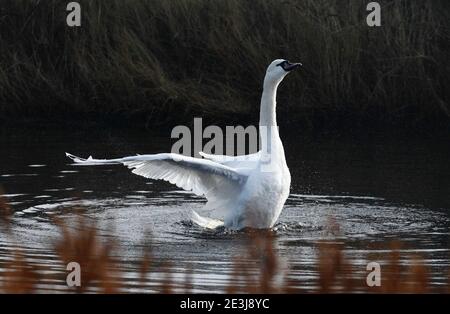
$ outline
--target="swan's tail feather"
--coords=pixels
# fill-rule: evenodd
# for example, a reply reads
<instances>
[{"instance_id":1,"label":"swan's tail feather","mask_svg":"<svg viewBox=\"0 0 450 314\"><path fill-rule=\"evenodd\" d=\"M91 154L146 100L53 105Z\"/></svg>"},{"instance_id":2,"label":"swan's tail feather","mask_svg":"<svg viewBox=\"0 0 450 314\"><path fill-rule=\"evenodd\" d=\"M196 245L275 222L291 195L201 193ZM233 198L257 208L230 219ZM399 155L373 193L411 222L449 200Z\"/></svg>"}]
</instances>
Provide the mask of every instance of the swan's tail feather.
<instances>
[{"instance_id":1,"label":"swan's tail feather","mask_svg":"<svg viewBox=\"0 0 450 314\"><path fill-rule=\"evenodd\" d=\"M204 217L200 216L197 212L193 211L192 210L191 217L191 221L199 226L203 228L210 229L216 229L216 228L224 225L223 221L216 219Z\"/></svg>"}]
</instances>

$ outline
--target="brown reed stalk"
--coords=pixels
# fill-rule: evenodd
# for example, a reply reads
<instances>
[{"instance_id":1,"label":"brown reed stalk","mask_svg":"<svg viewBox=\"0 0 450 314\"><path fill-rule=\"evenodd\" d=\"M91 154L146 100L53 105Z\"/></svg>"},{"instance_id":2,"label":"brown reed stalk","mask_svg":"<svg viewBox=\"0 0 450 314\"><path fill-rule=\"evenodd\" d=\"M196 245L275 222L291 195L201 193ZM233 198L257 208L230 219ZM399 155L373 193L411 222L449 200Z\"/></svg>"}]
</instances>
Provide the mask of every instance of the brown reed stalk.
<instances>
[{"instance_id":1,"label":"brown reed stalk","mask_svg":"<svg viewBox=\"0 0 450 314\"><path fill-rule=\"evenodd\" d=\"M11 217L13 213L13 211L11 207L6 199L3 195L5 194L0 186L0 227L3 227L6 231L10 231L10 227Z\"/></svg>"},{"instance_id":2,"label":"brown reed stalk","mask_svg":"<svg viewBox=\"0 0 450 314\"><path fill-rule=\"evenodd\" d=\"M36 268L29 262L24 254L20 249L16 249L13 253L13 259L7 263L3 266L5 270L0 274L0 278L2 279L2 285L0 285L0 291L4 293L17 294L21 294L32 293L36 291L36 284L38 284L40 276L39 276Z\"/></svg>"},{"instance_id":3,"label":"brown reed stalk","mask_svg":"<svg viewBox=\"0 0 450 314\"><path fill-rule=\"evenodd\" d=\"M72 262L76 262L80 264L81 270L82 285L76 288L77 292L85 292L90 288L95 287L94 283L98 281L100 290L104 293L115 293L119 291L119 285L114 281L114 277L117 276L117 268L112 257L115 247L114 241L109 238L106 242L102 242L98 234L95 222L91 222L80 213L77 216L77 222L76 227L72 229L64 222L58 218L54 218L55 223L60 229L62 235L54 245L54 250L64 264Z\"/></svg>"}]
</instances>

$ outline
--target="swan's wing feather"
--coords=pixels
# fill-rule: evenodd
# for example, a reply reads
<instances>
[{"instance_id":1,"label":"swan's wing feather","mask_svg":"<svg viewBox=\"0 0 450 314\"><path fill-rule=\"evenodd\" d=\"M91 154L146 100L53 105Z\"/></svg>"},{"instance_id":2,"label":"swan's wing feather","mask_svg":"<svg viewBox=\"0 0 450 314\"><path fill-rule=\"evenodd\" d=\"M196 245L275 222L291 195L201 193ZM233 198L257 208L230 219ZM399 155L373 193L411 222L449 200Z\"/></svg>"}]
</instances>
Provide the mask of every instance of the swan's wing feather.
<instances>
[{"instance_id":1,"label":"swan's wing feather","mask_svg":"<svg viewBox=\"0 0 450 314\"><path fill-rule=\"evenodd\" d=\"M255 168L260 160L262 154L259 152L253 154L237 156L217 155L207 154L203 152L198 153L206 159L232 168Z\"/></svg>"},{"instance_id":2,"label":"swan's wing feather","mask_svg":"<svg viewBox=\"0 0 450 314\"><path fill-rule=\"evenodd\" d=\"M219 199L227 199L230 193L236 192L248 177L244 174L232 168L212 161L189 157L170 153L164 154L144 155L140 155L114 159L94 159L91 157L85 159L66 153L67 156L73 160L75 164L88 165L123 164L132 170L132 173L148 178L168 181L185 190L191 191L197 195L206 197L210 201L216 202Z\"/></svg>"}]
</instances>

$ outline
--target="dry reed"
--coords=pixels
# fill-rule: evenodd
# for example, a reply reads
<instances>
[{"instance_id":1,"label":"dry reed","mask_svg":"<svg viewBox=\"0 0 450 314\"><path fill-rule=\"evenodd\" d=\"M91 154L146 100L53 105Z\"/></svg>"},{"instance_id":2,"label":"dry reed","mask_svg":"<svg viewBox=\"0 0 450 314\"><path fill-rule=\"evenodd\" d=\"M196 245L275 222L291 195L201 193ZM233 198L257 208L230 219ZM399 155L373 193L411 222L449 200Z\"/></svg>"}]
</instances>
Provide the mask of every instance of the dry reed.
<instances>
[{"instance_id":1,"label":"dry reed","mask_svg":"<svg viewBox=\"0 0 450 314\"><path fill-rule=\"evenodd\" d=\"M418 0L382 1L382 28L371 28L366 25L366 1L314 0L293 1L259 0L239 0L217 1L184 0L132 1L111 0L82 1L82 28L68 28L65 24L67 1L3 0L0 6L0 112L5 116L52 117L69 114L72 120L78 114L108 116L118 115L123 119L132 116L144 116L149 123L162 124L191 121L194 114L201 112L203 116L230 120L257 113L261 82L267 64L275 58L282 57L305 63L304 72L284 82L289 93L281 93L280 119L299 124L310 118L344 117L356 124L354 117L383 121L399 119L412 124L429 117L436 119L450 115L448 81L450 70L450 48L449 5L447 1Z\"/></svg>"}]
</instances>

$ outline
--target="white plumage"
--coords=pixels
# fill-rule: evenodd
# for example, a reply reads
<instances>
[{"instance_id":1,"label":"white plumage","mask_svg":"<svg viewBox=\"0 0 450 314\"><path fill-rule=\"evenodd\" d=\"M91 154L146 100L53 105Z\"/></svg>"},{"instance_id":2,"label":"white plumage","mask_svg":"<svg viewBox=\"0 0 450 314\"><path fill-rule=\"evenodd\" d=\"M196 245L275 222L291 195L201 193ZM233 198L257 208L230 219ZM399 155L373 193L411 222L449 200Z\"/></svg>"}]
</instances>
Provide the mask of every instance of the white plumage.
<instances>
[{"instance_id":1,"label":"white plumage","mask_svg":"<svg viewBox=\"0 0 450 314\"><path fill-rule=\"evenodd\" d=\"M115 159L85 159L66 153L76 164L83 165L123 164L131 169L133 173L147 178L167 181L185 190L190 191L197 195L206 197L208 201L205 207L206 210L223 219L223 223L219 220L200 216L195 212L192 217L193 221L207 228L214 228L222 224L231 229L241 229L245 227L258 228L271 228L275 223L289 194L290 184L290 174L286 163L283 146L278 131L275 114L276 104L276 94L278 86L288 72L301 64L292 64L285 60L279 59L272 62L268 67L264 81L264 87L261 102L260 125L261 149L258 153L245 156L220 156L201 153L204 159L190 157L169 153L133 156Z\"/></svg>"}]
</instances>

